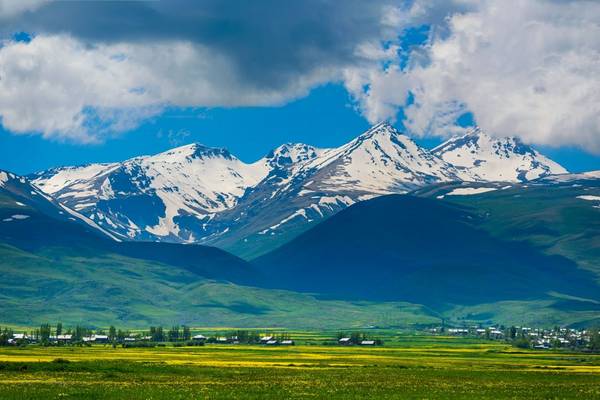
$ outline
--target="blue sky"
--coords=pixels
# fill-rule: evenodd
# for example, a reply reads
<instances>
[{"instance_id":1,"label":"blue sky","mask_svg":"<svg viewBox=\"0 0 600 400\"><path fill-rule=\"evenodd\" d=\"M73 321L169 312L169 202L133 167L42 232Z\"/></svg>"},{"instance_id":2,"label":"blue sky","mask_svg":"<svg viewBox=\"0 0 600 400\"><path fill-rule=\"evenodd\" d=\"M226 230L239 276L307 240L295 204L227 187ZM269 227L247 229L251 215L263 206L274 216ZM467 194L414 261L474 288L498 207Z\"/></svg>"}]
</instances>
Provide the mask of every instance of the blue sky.
<instances>
[{"instance_id":1,"label":"blue sky","mask_svg":"<svg viewBox=\"0 0 600 400\"><path fill-rule=\"evenodd\" d=\"M432 147L451 132L460 130L463 113L471 113L485 132L495 136L517 135L573 172L600 169L600 65L596 60L600 58L600 5L582 1L577 8L563 2L533 1L519 4L519 12L493 6L493 2L394 0L346 0L344 8L333 0L305 0L301 2L220 0L127 1L36 1L12 2L0 12L0 168L24 174L57 166L118 161L139 155L154 154L191 141L228 149L244 161L254 161L284 142L302 142L321 147L339 146L355 137L377 121L390 120L426 147ZM513 41L527 35L536 35L537 41Z\"/></svg>"},{"instance_id":2,"label":"blue sky","mask_svg":"<svg viewBox=\"0 0 600 400\"><path fill-rule=\"evenodd\" d=\"M113 162L140 155L157 153L179 145L196 142L215 147L225 147L242 160L250 162L258 159L280 144L288 142L300 142L322 147L338 146L350 140L368 128L370 124L357 112L345 89L340 85L331 84L314 89L309 96L280 107L222 108L208 109L172 109L131 131L99 144L85 144L45 139L38 135L14 135L4 130L0 130L0 168L10 170L20 174L25 174L57 166L83 164L93 162ZM541 151L574 172L587 170L600 169L600 158L573 148L557 148L541 147ZM426 147L432 147L440 143L440 138L417 139L418 143ZM402 129L401 122L395 125Z\"/></svg>"}]
</instances>

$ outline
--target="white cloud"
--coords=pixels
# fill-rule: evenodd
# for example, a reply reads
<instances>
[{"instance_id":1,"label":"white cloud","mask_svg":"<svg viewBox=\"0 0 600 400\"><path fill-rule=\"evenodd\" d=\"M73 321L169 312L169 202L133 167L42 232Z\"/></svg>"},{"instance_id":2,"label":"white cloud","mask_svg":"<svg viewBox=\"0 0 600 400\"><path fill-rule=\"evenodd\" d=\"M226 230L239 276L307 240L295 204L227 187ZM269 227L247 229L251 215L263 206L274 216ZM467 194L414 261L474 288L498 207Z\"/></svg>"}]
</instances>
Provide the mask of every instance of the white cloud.
<instances>
[{"instance_id":1,"label":"white cloud","mask_svg":"<svg viewBox=\"0 0 600 400\"><path fill-rule=\"evenodd\" d=\"M356 98L365 116L372 122L394 117L400 107L406 106L407 126L417 135L432 134L442 135L457 132L452 121L466 109L473 111L479 125L489 133L500 136L516 135L529 142L548 145L575 145L600 153L600 33L600 3L589 1L512 0L500 2L489 1L475 2L461 1L462 5L471 7L470 11L451 14L444 36L432 37L426 51L426 63L413 57L413 64L406 70L402 70L396 65L382 69L363 71L353 70L346 74L348 88ZM406 105L408 91L414 94L414 104Z\"/></svg>"},{"instance_id":2,"label":"white cloud","mask_svg":"<svg viewBox=\"0 0 600 400\"><path fill-rule=\"evenodd\" d=\"M310 56L306 66L298 56L293 74L281 50L273 50L279 56L268 74L261 71L270 64L262 56L249 77L245 68L252 63L253 50L240 46L243 57L227 51L229 42L209 45L168 35L158 40L135 40L128 37L107 41L42 31L29 43L10 41L0 42L0 117L3 126L16 134L38 132L48 137L90 142L133 128L170 106L195 107L278 105L305 95L318 84L342 80L363 114L371 122L394 118L403 107L407 126L416 135L450 135L462 131L455 124L456 118L467 110L472 111L479 125L493 136L517 135L528 142L553 145L576 145L600 154L600 3L589 1L529 0L486 1L462 0L420 0L409 9L383 4L383 19L352 41L349 52L343 51L330 62L322 62L321 54L334 53L346 41L336 42L326 51L311 47L315 39L311 35L299 53ZM391 43L407 25L417 26L425 22L433 26L428 44L412 52L407 67L401 68L398 59L399 43ZM0 1L0 19L32 10L43 11L44 1Z\"/></svg>"},{"instance_id":3,"label":"white cloud","mask_svg":"<svg viewBox=\"0 0 600 400\"><path fill-rule=\"evenodd\" d=\"M336 72L332 70L317 70L309 74L299 76L282 89L264 89L241 81L227 58L199 45L186 42L163 42L155 44L137 44L131 43L89 46L65 35L37 36L30 43L7 41L0 49L0 114L3 126L15 133L41 132L45 136L71 139L84 142L95 141L113 133L134 128L142 120L157 114L166 106L220 106L273 105L303 95L315 84L330 80Z\"/></svg>"},{"instance_id":4,"label":"white cloud","mask_svg":"<svg viewBox=\"0 0 600 400\"><path fill-rule=\"evenodd\" d=\"M37 8L50 0L0 0L0 20L4 18L12 17L19 14L24 12L33 10Z\"/></svg>"},{"instance_id":5,"label":"white cloud","mask_svg":"<svg viewBox=\"0 0 600 400\"><path fill-rule=\"evenodd\" d=\"M393 48L381 49L378 42L395 37L398 26L404 23L401 10L388 6L401 0L382 0L366 3L360 0L348 0L341 9L335 0L316 0L299 3L270 1L248 2L243 0L226 2L183 0L174 8L163 2L107 2L31 0L0 1L0 37L9 37L16 31L33 33L33 40L27 43L8 40L0 43L0 120L4 128L17 134L38 133L48 137L90 142L134 128L142 121L158 114L167 106L198 107L276 106L308 94L313 87L328 82L340 82L344 68L372 65L391 55Z\"/></svg>"}]
</instances>

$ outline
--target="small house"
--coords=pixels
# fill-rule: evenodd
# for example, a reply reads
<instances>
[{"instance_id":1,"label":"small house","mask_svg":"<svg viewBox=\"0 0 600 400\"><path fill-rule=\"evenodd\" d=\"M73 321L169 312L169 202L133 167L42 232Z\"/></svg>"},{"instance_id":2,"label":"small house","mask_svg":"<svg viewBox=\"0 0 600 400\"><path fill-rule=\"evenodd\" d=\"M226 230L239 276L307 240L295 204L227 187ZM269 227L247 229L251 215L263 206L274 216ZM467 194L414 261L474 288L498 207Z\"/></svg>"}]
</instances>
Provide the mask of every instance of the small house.
<instances>
[{"instance_id":1,"label":"small house","mask_svg":"<svg viewBox=\"0 0 600 400\"><path fill-rule=\"evenodd\" d=\"M56 341L61 343L70 342L72 339L73 335L69 334L64 334L62 335L57 335L56 337Z\"/></svg>"},{"instance_id":2,"label":"small house","mask_svg":"<svg viewBox=\"0 0 600 400\"><path fill-rule=\"evenodd\" d=\"M496 339L500 339L504 336L503 332L497 329L494 329L490 331L490 337Z\"/></svg>"},{"instance_id":3,"label":"small house","mask_svg":"<svg viewBox=\"0 0 600 400\"><path fill-rule=\"evenodd\" d=\"M282 340L280 344L283 345L293 345L296 343L292 340L288 339L284 340Z\"/></svg>"},{"instance_id":4,"label":"small house","mask_svg":"<svg viewBox=\"0 0 600 400\"><path fill-rule=\"evenodd\" d=\"M265 336L260 338L260 342L261 344L265 344L270 341L274 340L273 336Z\"/></svg>"},{"instance_id":5,"label":"small house","mask_svg":"<svg viewBox=\"0 0 600 400\"><path fill-rule=\"evenodd\" d=\"M360 345L367 346L373 346L377 343L373 340L362 340L360 343Z\"/></svg>"},{"instance_id":6,"label":"small house","mask_svg":"<svg viewBox=\"0 0 600 400\"><path fill-rule=\"evenodd\" d=\"M338 342L341 345L350 345L352 344L351 339L352 338L346 337L342 338L340 338Z\"/></svg>"},{"instance_id":7,"label":"small house","mask_svg":"<svg viewBox=\"0 0 600 400\"><path fill-rule=\"evenodd\" d=\"M107 335L93 335L92 338L93 338L93 342L98 343L108 343L109 339Z\"/></svg>"},{"instance_id":8,"label":"small house","mask_svg":"<svg viewBox=\"0 0 600 400\"><path fill-rule=\"evenodd\" d=\"M268 341L264 344L269 345L277 345L278 343L278 341L274 339Z\"/></svg>"}]
</instances>

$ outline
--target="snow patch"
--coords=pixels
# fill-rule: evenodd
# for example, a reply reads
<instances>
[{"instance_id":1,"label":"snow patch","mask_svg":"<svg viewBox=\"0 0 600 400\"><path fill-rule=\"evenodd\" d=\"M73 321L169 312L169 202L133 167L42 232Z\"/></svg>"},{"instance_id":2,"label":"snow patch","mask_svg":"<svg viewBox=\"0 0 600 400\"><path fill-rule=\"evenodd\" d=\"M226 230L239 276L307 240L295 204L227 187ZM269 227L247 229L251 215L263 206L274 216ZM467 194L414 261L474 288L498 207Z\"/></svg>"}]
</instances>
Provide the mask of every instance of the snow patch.
<instances>
[{"instance_id":1,"label":"snow patch","mask_svg":"<svg viewBox=\"0 0 600 400\"><path fill-rule=\"evenodd\" d=\"M265 231L271 230L271 231L275 230L286 223L295 218L299 216L304 217L302 218L308 219L305 209L300 209L295 212L289 216L285 218L278 223L274 225L263 231L261 232L267 232Z\"/></svg>"},{"instance_id":2,"label":"snow patch","mask_svg":"<svg viewBox=\"0 0 600 400\"><path fill-rule=\"evenodd\" d=\"M30 218L30 215L16 214L15 215L11 215L11 217L3 219L4 222L9 222L15 220L24 220Z\"/></svg>"},{"instance_id":3,"label":"snow patch","mask_svg":"<svg viewBox=\"0 0 600 400\"><path fill-rule=\"evenodd\" d=\"M77 219L98 230L105 234L105 235L118 242L122 241L101 227L92 220L73 210L59 203L58 203L62 209L72 216L68 219L76 221Z\"/></svg>"},{"instance_id":4,"label":"snow patch","mask_svg":"<svg viewBox=\"0 0 600 400\"><path fill-rule=\"evenodd\" d=\"M10 178L8 173L4 172L5 171L0 171L0 187L2 187L4 186L7 181L8 183L9 178Z\"/></svg>"},{"instance_id":5,"label":"snow patch","mask_svg":"<svg viewBox=\"0 0 600 400\"><path fill-rule=\"evenodd\" d=\"M467 188L457 188L446 194L447 195L473 195L494 191L498 189L494 188L490 188L486 187L473 188L469 187Z\"/></svg>"},{"instance_id":6,"label":"snow patch","mask_svg":"<svg viewBox=\"0 0 600 400\"><path fill-rule=\"evenodd\" d=\"M579 199L590 201L600 201L600 196L588 195L580 195L582 196L577 196L578 200Z\"/></svg>"}]
</instances>

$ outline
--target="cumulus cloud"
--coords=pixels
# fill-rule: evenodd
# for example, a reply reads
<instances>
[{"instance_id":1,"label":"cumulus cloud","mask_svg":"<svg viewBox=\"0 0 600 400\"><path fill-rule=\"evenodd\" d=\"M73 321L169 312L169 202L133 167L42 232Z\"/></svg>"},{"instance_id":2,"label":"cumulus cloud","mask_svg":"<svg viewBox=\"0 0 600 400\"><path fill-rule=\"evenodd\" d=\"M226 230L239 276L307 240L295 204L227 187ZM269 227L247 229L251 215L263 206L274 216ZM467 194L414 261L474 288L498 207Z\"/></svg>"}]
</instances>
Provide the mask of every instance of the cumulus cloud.
<instances>
[{"instance_id":1,"label":"cumulus cloud","mask_svg":"<svg viewBox=\"0 0 600 400\"><path fill-rule=\"evenodd\" d=\"M529 142L550 145L576 145L600 153L600 2L580 0L413 0L345 0L311 0L288 2L278 0L234 1L207 0L139 1L111 2L104 1L0 0L0 95L0 118L3 126L14 133L40 133L48 137L93 142L135 127L142 121L160 114L165 107L226 107L278 105L308 94L313 87L328 82L343 82L356 101L357 108L371 123L400 116L412 134L450 136L463 131L455 122L463 113L472 112L478 125L494 136L517 135ZM407 28L428 25L428 39L421 45L407 48L403 40ZM15 32L30 32L32 41L20 42L10 39Z\"/></svg>"},{"instance_id":2,"label":"cumulus cloud","mask_svg":"<svg viewBox=\"0 0 600 400\"><path fill-rule=\"evenodd\" d=\"M393 118L402 106L406 117L405 125L416 135L450 135L461 130L453 123L463 113L471 111L479 125L491 134L499 136L516 135L528 142L553 146L574 145L600 153L600 41L600 3L589 1L512 0L504 2L462 2L463 11L452 11L440 33L434 30L424 50L415 54L408 68L402 68L396 63L384 69L350 71L347 75L349 90L354 94L364 115L371 121Z\"/></svg>"},{"instance_id":3,"label":"cumulus cloud","mask_svg":"<svg viewBox=\"0 0 600 400\"><path fill-rule=\"evenodd\" d=\"M387 23L394 0L381 0L367 3L360 0L348 0L342 7L334 0L308 0L304 2L282 2L278 0L238 1L225 2L216 0L159 2L153 1L116 2L96 1L34 1L22 3L3 0L3 13L14 16L0 25L0 35L6 37L0 48L0 114L4 127L16 133L40 132L48 137L60 137L83 141L94 141L122 130L130 129L146 118L152 117L168 106L223 107L277 105L305 95L316 85L341 79L343 69L372 62L380 40L393 37L397 24ZM34 38L28 43L5 39L20 31L30 32Z\"/></svg>"},{"instance_id":4,"label":"cumulus cloud","mask_svg":"<svg viewBox=\"0 0 600 400\"><path fill-rule=\"evenodd\" d=\"M325 69L316 69L287 82L285 87L271 88L256 85L252 82L241 80L228 59L200 45L187 42L174 42L151 44L131 43L88 46L69 36L35 36L29 43L9 41L0 50L0 110L3 126L16 133L38 131L47 136L60 136L83 141L94 141L111 132L131 129L140 121L158 113L166 106L202 105L207 107L224 105L229 106L263 105L280 103L287 99L306 94L307 89L317 83L331 78L332 72Z\"/></svg>"},{"instance_id":5,"label":"cumulus cloud","mask_svg":"<svg viewBox=\"0 0 600 400\"><path fill-rule=\"evenodd\" d=\"M41 6L49 0L0 0L0 20L7 19L5 18L13 17L25 12L34 10Z\"/></svg>"}]
</instances>

